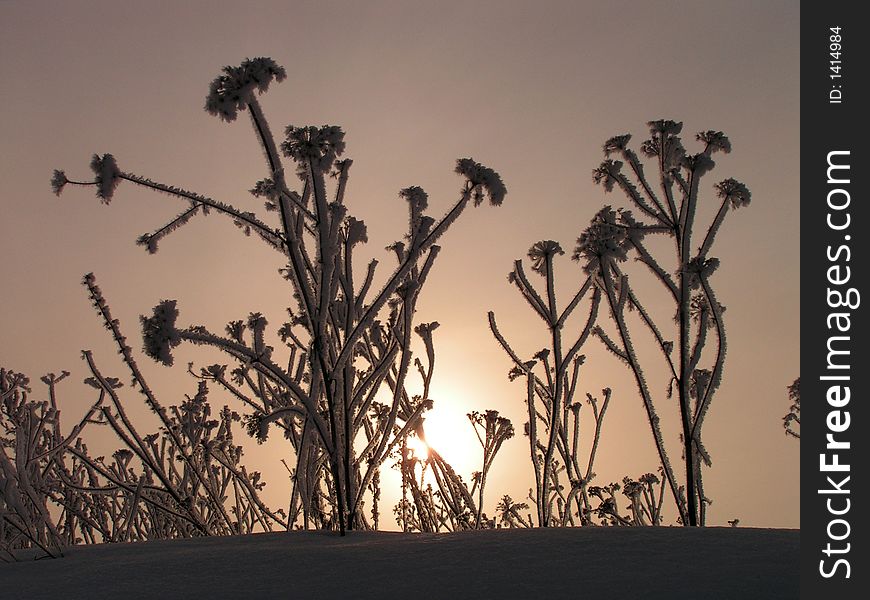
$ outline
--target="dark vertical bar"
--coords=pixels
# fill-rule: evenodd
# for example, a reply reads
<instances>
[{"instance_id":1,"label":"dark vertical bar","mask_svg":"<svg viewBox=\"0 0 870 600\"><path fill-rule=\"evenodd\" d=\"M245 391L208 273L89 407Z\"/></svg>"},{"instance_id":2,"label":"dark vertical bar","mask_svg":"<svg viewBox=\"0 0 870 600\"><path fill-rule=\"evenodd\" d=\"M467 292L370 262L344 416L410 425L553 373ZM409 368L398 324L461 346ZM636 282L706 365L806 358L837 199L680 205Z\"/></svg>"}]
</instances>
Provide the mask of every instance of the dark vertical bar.
<instances>
[{"instance_id":1,"label":"dark vertical bar","mask_svg":"<svg viewBox=\"0 0 870 600\"><path fill-rule=\"evenodd\" d=\"M870 374L868 355L867 307L861 301L870 301L867 272L870 267L868 244L867 180L870 175L866 149L869 104L867 94L867 21L857 13L861 3L812 1L801 5L801 484L801 598L867 598L868 580L867 494L860 491L868 489L868 381Z\"/></svg>"}]
</instances>

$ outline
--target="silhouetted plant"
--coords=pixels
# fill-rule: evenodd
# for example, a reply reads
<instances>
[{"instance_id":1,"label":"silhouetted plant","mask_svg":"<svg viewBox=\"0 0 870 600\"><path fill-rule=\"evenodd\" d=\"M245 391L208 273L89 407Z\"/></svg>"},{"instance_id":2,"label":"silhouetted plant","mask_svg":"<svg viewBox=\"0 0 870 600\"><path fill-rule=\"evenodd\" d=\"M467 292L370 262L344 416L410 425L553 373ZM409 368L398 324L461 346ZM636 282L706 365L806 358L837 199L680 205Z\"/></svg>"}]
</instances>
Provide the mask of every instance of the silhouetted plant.
<instances>
[{"instance_id":1,"label":"silhouetted plant","mask_svg":"<svg viewBox=\"0 0 870 600\"><path fill-rule=\"evenodd\" d=\"M595 486L589 488L589 495L599 500L598 506L591 510L590 514L598 517L601 525L610 526L655 526L662 523L661 508L664 496L664 486L657 476L651 473L647 473L636 480L624 476L621 484L614 482L602 487ZM621 491L622 495L629 499L625 516L620 512L617 492Z\"/></svg>"},{"instance_id":2,"label":"silhouetted plant","mask_svg":"<svg viewBox=\"0 0 870 600\"><path fill-rule=\"evenodd\" d=\"M520 512L522 510L528 510L530 506L526 503L515 503L510 495L504 495L496 507L499 518L499 523L501 527L514 528L533 528L532 514L528 514L524 517Z\"/></svg>"},{"instance_id":3,"label":"silhouetted plant","mask_svg":"<svg viewBox=\"0 0 870 600\"><path fill-rule=\"evenodd\" d=\"M659 477L652 473L646 473L636 480L624 476L622 482L622 493L629 499L628 512L631 516L630 521L633 526L656 526L661 524L662 520L661 508L664 500L664 482Z\"/></svg>"},{"instance_id":4,"label":"silhouetted plant","mask_svg":"<svg viewBox=\"0 0 870 600\"><path fill-rule=\"evenodd\" d=\"M512 422L494 410L487 410L482 414L475 411L467 415L483 450L481 470L472 474L472 485L470 489L465 482L434 448L427 445L422 427L415 432L426 449L426 456L418 456L415 450L404 443L401 448L396 466L400 469L402 476L402 496L394 511L404 531L436 532L495 528L495 520L488 519L483 510L485 494L486 477L504 441L511 438L514 433ZM435 485L426 481L428 472Z\"/></svg>"},{"instance_id":5,"label":"silhouetted plant","mask_svg":"<svg viewBox=\"0 0 870 600\"><path fill-rule=\"evenodd\" d=\"M789 408L789 412L783 418L783 425L787 436L791 436L800 439L800 376L788 388L788 397L792 404Z\"/></svg>"},{"instance_id":6,"label":"silhouetted plant","mask_svg":"<svg viewBox=\"0 0 870 600\"><path fill-rule=\"evenodd\" d=\"M720 261L708 255L728 211L750 204L751 194L745 185L729 177L713 186L721 203L699 246L693 246L701 179L714 168L713 153L731 151L730 140L721 132L709 130L695 136L703 147L700 152L688 155L679 136L683 124L667 120L649 122L651 137L641 145L641 152L656 165L656 181L651 183L637 154L629 148L630 134L613 137L604 144L605 161L593 172L593 179L609 192L617 187L649 223L637 220L631 211L606 207L599 211L579 239L573 257L584 263L584 269L603 293L616 331L612 338L600 325L593 331L609 351L630 367L643 401L663 471L683 525L703 525L708 498L704 495L701 466L712 464L701 438L702 427L715 392L721 383L726 350L726 338L721 307L709 282ZM626 310L634 310L661 352L669 379L667 397L671 399L675 387L681 427L685 476L678 480L668 457L653 396L635 348ZM648 268L675 306L674 337L670 337L636 295L620 265L631 255ZM649 234L662 234L673 238L675 251L675 272L668 271L652 254L643 240ZM714 354L709 368L699 367L706 347L712 341Z\"/></svg>"},{"instance_id":7,"label":"silhouetted plant","mask_svg":"<svg viewBox=\"0 0 870 600\"><path fill-rule=\"evenodd\" d=\"M404 532L436 533L442 531L456 531L474 529L477 510L472 490L434 448L429 448L425 456L419 456L415 450L404 442L398 453L397 460L394 466L399 469L402 477L402 491L400 500L393 510L399 525ZM435 487L428 479L435 480Z\"/></svg>"},{"instance_id":8,"label":"silhouetted plant","mask_svg":"<svg viewBox=\"0 0 870 600\"><path fill-rule=\"evenodd\" d=\"M624 476L621 484L614 482L602 487L595 486L589 488L589 495L598 499L599 505L590 511L590 515L597 517L601 525L610 526L653 526L660 525L662 520L661 507L664 497L664 484L657 476L651 473L647 473L636 480ZM617 491L627 498L630 502L626 507L626 513L622 514L619 509L619 498Z\"/></svg>"},{"instance_id":9,"label":"silhouetted plant","mask_svg":"<svg viewBox=\"0 0 870 600\"><path fill-rule=\"evenodd\" d=\"M247 111L266 158L266 175L250 192L264 201L266 210L278 213L276 228L249 211L121 170L112 155L94 156L91 166L96 178L88 182L71 181L63 171L55 171L51 186L58 195L66 184L95 186L98 198L109 204L121 180L164 193L189 204L185 210L162 227L139 238L139 243L154 253L163 238L201 212L215 211L230 218L246 235L255 234L288 262L281 274L289 281L295 303L279 332L289 354L279 360L264 338L266 320L259 313L229 324L224 336L199 326L177 327L178 310L175 301L164 301L142 322L146 354L168 366L173 363L172 349L183 341L212 346L228 354L238 365L227 378L225 366L215 365L203 370L200 376L219 382L253 411L246 417L249 430L263 440L272 424L282 428L295 449L294 489L289 518L294 523L300 505L304 523L339 529L369 527L363 508L363 496L372 490L382 463L416 425L431 403L427 392L432 369L431 335L417 330L427 346L428 365L418 367L424 377L424 393L412 397L405 389L412 356L413 317L419 294L439 252L436 242L470 203L500 205L507 191L496 172L466 157L457 161L455 171L465 179L457 201L440 221L424 214L429 199L421 187L408 187L399 193L409 206L409 228L404 240L390 246L400 262L380 289L371 294L377 261L370 261L361 282L355 278L353 248L367 241L366 225L348 214L344 200L351 160L339 160L345 149L344 132L337 126L287 126L283 143L275 142L257 96L286 77L285 70L269 58L257 58L225 69L211 84L205 110L225 121L233 122L241 111ZM291 159L302 185L301 193L290 189L283 159ZM392 395L384 406L373 400L385 382ZM337 181L331 195L327 192L327 175ZM362 437L365 448L354 447Z\"/></svg>"},{"instance_id":10,"label":"silhouetted plant","mask_svg":"<svg viewBox=\"0 0 870 600\"><path fill-rule=\"evenodd\" d=\"M498 411L488 410L482 414L474 411L468 415L478 440L483 448L483 458L481 471L473 473L473 482L478 491L478 508L475 521L475 527L479 528L481 524L486 478L496 456L504 441L513 437L514 429L510 420L499 415Z\"/></svg>"},{"instance_id":11,"label":"silhouetted plant","mask_svg":"<svg viewBox=\"0 0 870 600\"><path fill-rule=\"evenodd\" d=\"M137 388L161 424L160 432L140 435L121 402L121 380L103 375L89 350L82 353L91 374L84 382L98 391L97 401L68 435L62 434L56 387L70 374L49 374L40 379L48 388L48 401L29 401L29 380L22 375L0 368L0 427L0 549L14 560L16 550L35 546L55 557L62 547L82 543L118 542L270 531L275 523L288 527L283 511L270 511L258 496L264 485L258 472L249 473L241 462L242 448L234 443L232 429L241 416L225 407L213 419L205 381L200 381L197 394L176 406L164 407L144 380L129 346L91 274L84 279L90 298L114 340ZM124 446L108 458L91 456L81 434L88 425L109 426Z\"/></svg>"},{"instance_id":12,"label":"silhouetted plant","mask_svg":"<svg viewBox=\"0 0 870 600\"><path fill-rule=\"evenodd\" d=\"M577 524L575 516L579 518L590 508L585 486L594 476L593 467L604 417L611 395L610 389L603 390L604 399L599 409L598 401L587 393L587 399L593 411L594 429L588 460L580 458L580 416L582 403L575 401L580 369L586 357L578 353L592 332L601 299L601 291L593 285L595 279L589 274L564 310L559 310L556 300L553 258L564 253L557 241L547 240L533 244L528 253L533 271L545 278L545 292L541 295L527 278L521 260L516 261L508 279L545 323L549 332L550 345L535 354L533 360L523 361L500 332L493 312L488 312L491 332L514 363L508 375L511 380L524 378L526 383L526 406L529 419L525 424L535 478L535 491L529 498L535 504L538 526ZM589 312L584 325L570 345L564 343L563 332L567 321L587 293L591 296ZM570 488L566 494L559 477L564 469Z\"/></svg>"},{"instance_id":13,"label":"silhouetted plant","mask_svg":"<svg viewBox=\"0 0 870 600\"><path fill-rule=\"evenodd\" d=\"M109 307L91 273L83 279L94 306L118 346L120 354L132 377L133 384L143 396L147 406L158 418L162 427L161 434L142 436L127 415L118 391L120 381L102 376L89 350L82 354L93 376L85 381L100 392L100 401L108 404L100 408L100 416L126 446L125 450L141 462L145 473L137 475L125 467L114 473L102 468L85 453L70 449L74 454L113 485L129 492L144 479L155 481L157 485L147 485L137 494L150 506L173 514L179 531L164 537L184 537L192 535L219 535L249 533L257 526L269 532L274 521L287 528L285 516L268 510L257 494L263 487L259 472L248 473L240 461L243 449L233 443L232 423L240 421L240 416L224 406L217 419L212 419L206 382L200 381L197 393L178 406L164 407L144 379L116 319L112 318Z\"/></svg>"},{"instance_id":14,"label":"silhouetted plant","mask_svg":"<svg viewBox=\"0 0 870 600\"><path fill-rule=\"evenodd\" d=\"M59 377L51 373L41 379L49 388L49 401L30 401L30 381L25 375L0 368L0 453L0 555L5 560L15 560L14 550L32 547L39 548L51 557L59 556L66 541L63 531L59 530L49 510L49 496L55 485L51 470L46 469L70 441L61 435L60 416L56 401L55 385L70 374L64 371ZM84 425L84 421L74 429L70 438L74 438Z\"/></svg>"}]
</instances>

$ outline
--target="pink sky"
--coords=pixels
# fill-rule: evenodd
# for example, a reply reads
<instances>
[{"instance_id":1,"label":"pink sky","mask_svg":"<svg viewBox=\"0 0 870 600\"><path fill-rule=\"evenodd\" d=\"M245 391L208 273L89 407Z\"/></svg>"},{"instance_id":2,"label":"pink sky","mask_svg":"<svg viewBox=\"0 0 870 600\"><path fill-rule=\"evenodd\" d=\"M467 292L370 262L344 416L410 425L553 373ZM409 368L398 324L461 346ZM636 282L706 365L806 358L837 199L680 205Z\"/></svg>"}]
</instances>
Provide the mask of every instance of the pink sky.
<instances>
[{"instance_id":1,"label":"pink sky","mask_svg":"<svg viewBox=\"0 0 870 600\"><path fill-rule=\"evenodd\" d=\"M261 101L275 132L290 124L338 124L346 130L347 156L354 159L347 200L351 213L367 222L370 242L366 252L391 266L385 247L402 236L406 214L397 191L416 184L428 190L432 214L441 214L456 198L461 181L451 172L455 158L468 155L500 172L509 190L503 207L470 210L448 233L419 307L418 321L440 321L432 396L441 420L456 423L458 446L476 444L464 413L495 407L522 431L524 386L507 382L509 363L487 329L486 311L495 310L502 330L528 358L546 343L545 330L505 278L513 263L538 239L557 239L570 254L574 241L602 204L627 205L618 194L605 195L590 179L605 139L624 132L644 140L648 119L681 119L688 149L694 131L719 128L730 136L734 153L720 158L708 185L728 176L742 180L753 191L752 205L729 216L713 253L723 262L714 279L730 333L725 378L706 423L705 438L714 466L705 475L710 525L738 517L743 525L799 527L799 442L784 435L780 419L789 408L785 389L799 374L799 101L798 2L320 2L181 3L168 10L163 3L71 2L0 2L0 57L4 110L0 123L1 243L5 280L0 315L0 364L32 375L69 369L74 378L60 389L68 428L90 402L79 350L92 348L105 373L127 377L79 282L84 272L93 271L129 338L138 340L138 317L163 298L178 298L182 323L201 323L214 328L258 310L278 324L290 293L276 274L279 258L216 215L196 220L164 241L152 257L133 242L183 208L171 199L121 185L110 208L101 205L90 190L68 189L59 200L48 189L52 168L87 178L91 153L113 152L121 168L255 210L261 205L245 191L265 175L259 150L246 119L227 126L201 110L209 83L223 66L256 56L272 56L290 75ZM589 341L582 392L614 388L598 458L599 485L657 469L655 453L630 373ZM505 444L487 485L491 505L505 492L522 499L532 484L526 441L520 434ZM140 364L167 404L195 387L183 365L215 361L198 349L182 348L173 371L141 359ZM285 447L279 440L249 451L247 464L266 473L272 505L283 506L286 494ZM580 267L564 256L558 263L560 289L571 294L580 280ZM458 455L458 468L468 477L477 464ZM102 430L85 433L99 447ZM704 214L715 211L711 188ZM388 514L395 499L386 498L381 510ZM674 408L662 406L660 414L677 417ZM660 396L665 382L652 380Z\"/></svg>"}]
</instances>

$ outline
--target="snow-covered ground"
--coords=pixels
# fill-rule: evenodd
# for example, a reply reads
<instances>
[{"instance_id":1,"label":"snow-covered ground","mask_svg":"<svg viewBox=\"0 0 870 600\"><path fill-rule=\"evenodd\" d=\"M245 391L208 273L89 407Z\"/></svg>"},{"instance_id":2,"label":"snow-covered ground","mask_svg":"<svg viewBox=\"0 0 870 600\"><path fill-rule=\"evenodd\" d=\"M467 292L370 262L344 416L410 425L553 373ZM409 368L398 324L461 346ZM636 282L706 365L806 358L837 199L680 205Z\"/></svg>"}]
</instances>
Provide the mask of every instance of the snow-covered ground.
<instances>
[{"instance_id":1,"label":"snow-covered ground","mask_svg":"<svg viewBox=\"0 0 870 600\"><path fill-rule=\"evenodd\" d=\"M70 548L62 559L0 564L0 597L5 599L136 598L200 598L409 599L534 599L581 598L664 599L773 599L798 597L799 530L732 528L673 528L611 528L500 530L437 535L382 532L353 532L344 538L321 533L299 532Z\"/></svg>"}]
</instances>

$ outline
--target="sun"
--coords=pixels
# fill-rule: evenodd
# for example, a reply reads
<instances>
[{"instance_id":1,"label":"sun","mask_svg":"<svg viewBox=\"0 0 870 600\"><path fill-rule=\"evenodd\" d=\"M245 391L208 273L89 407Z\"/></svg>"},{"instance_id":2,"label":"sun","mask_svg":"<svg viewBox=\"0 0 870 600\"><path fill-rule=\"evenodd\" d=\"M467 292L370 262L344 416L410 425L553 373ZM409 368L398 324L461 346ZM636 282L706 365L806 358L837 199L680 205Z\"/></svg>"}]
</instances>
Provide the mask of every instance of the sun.
<instances>
[{"instance_id":1,"label":"sun","mask_svg":"<svg viewBox=\"0 0 870 600\"><path fill-rule=\"evenodd\" d=\"M429 456L429 448L428 444L414 434L408 436L406 441L407 447L411 452L414 458L421 460L426 460Z\"/></svg>"},{"instance_id":2,"label":"sun","mask_svg":"<svg viewBox=\"0 0 870 600\"><path fill-rule=\"evenodd\" d=\"M430 448L436 451L461 475L470 476L473 471L480 470L482 458L482 449L475 435L466 413L461 407L444 403L440 407L436 401L435 407L424 415L423 429L425 437L425 442L414 435L408 438L408 444L418 458L428 457Z\"/></svg>"}]
</instances>

